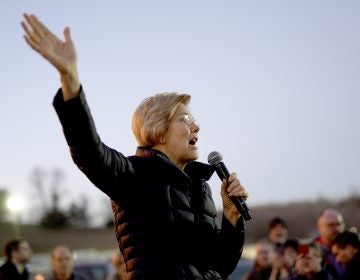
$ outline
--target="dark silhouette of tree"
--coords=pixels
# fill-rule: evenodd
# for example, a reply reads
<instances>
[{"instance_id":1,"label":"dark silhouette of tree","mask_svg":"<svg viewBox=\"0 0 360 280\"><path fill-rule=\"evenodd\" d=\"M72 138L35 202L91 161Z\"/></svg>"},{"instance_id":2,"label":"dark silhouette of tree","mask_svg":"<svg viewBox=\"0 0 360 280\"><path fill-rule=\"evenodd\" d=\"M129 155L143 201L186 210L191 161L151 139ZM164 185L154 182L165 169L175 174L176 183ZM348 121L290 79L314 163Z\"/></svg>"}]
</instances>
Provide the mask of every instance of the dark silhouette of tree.
<instances>
[{"instance_id":1,"label":"dark silhouette of tree","mask_svg":"<svg viewBox=\"0 0 360 280\"><path fill-rule=\"evenodd\" d=\"M40 221L40 225L43 227L48 228L63 228L67 226L68 226L68 218L64 212L63 211L59 211L55 209L51 209L50 211L45 212Z\"/></svg>"},{"instance_id":2,"label":"dark silhouette of tree","mask_svg":"<svg viewBox=\"0 0 360 280\"><path fill-rule=\"evenodd\" d=\"M102 225L104 228L113 228L114 226L114 215L112 211L112 207L111 202L109 198L103 198L103 204L102 202L103 208L103 213L104 221Z\"/></svg>"},{"instance_id":3,"label":"dark silhouette of tree","mask_svg":"<svg viewBox=\"0 0 360 280\"><path fill-rule=\"evenodd\" d=\"M71 203L67 213L68 215L68 221L71 226L73 226L83 228L89 226L88 204L88 199L84 196L82 196L80 200L81 201L77 203L73 202Z\"/></svg>"},{"instance_id":4,"label":"dark silhouette of tree","mask_svg":"<svg viewBox=\"0 0 360 280\"><path fill-rule=\"evenodd\" d=\"M7 209L6 204L8 196L8 193L6 189L0 189L0 222L4 222L6 218L7 213Z\"/></svg>"},{"instance_id":5,"label":"dark silhouette of tree","mask_svg":"<svg viewBox=\"0 0 360 280\"><path fill-rule=\"evenodd\" d=\"M61 186L61 184L64 179L64 173L59 169L54 169L50 171L46 171L41 168L36 168L32 171L30 179L36 190L37 194L41 201L42 214L40 218L40 226L48 228L63 228L69 226L84 227L89 225L88 208L87 198L82 197L79 203L71 202L69 208L67 209L61 206L61 202L62 202L66 193Z\"/></svg>"},{"instance_id":6,"label":"dark silhouette of tree","mask_svg":"<svg viewBox=\"0 0 360 280\"><path fill-rule=\"evenodd\" d=\"M46 178L46 171L39 167L35 167L30 174L30 181L31 183L34 187L41 202L41 207L43 212L45 212L48 208L49 207L48 203L48 199L44 186L44 182Z\"/></svg>"}]
</instances>

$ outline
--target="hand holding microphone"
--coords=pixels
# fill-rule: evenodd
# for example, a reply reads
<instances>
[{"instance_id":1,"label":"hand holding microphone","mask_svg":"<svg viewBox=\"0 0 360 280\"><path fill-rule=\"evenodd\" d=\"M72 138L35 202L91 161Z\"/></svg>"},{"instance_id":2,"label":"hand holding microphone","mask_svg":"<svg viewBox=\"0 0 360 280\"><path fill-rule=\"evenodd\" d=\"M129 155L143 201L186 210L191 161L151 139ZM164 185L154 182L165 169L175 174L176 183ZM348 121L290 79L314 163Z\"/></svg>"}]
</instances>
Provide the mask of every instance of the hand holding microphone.
<instances>
[{"instance_id":1,"label":"hand holding microphone","mask_svg":"<svg viewBox=\"0 0 360 280\"><path fill-rule=\"evenodd\" d=\"M240 183L236 177L235 173L230 174L225 165L222 161L223 159L220 153L214 151L209 154L208 159L209 164L215 167L216 172L222 181L225 179L226 183L225 190L222 190L222 193L224 205L224 212L226 209L228 205L229 207L230 202L225 201L230 199L235 206L237 210L242 216L245 221L250 220L252 217L243 197L236 194L239 192L244 191ZM246 196L247 198L247 193Z\"/></svg>"}]
</instances>

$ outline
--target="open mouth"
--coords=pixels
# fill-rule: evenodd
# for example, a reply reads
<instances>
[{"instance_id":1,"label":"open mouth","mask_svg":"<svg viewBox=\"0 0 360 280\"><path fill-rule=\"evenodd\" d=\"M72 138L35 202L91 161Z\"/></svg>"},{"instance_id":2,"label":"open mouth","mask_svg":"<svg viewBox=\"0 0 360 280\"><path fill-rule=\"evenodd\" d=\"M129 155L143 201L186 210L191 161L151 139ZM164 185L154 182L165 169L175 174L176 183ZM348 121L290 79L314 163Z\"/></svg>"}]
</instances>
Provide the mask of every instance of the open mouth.
<instances>
[{"instance_id":1,"label":"open mouth","mask_svg":"<svg viewBox=\"0 0 360 280\"><path fill-rule=\"evenodd\" d=\"M193 138L189 141L189 145L195 146L196 143L198 139L197 138Z\"/></svg>"}]
</instances>

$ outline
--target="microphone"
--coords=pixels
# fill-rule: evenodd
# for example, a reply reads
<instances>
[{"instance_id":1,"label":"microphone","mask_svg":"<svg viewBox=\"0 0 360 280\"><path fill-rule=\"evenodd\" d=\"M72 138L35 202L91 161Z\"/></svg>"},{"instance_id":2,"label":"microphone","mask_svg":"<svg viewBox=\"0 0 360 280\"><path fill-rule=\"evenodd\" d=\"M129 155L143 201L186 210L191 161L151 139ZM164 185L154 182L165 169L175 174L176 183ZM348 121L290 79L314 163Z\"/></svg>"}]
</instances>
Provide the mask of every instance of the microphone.
<instances>
[{"instance_id":1,"label":"microphone","mask_svg":"<svg viewBox=\"0 0 360 280\"><path fill-rule=\"evenodd\" d=\"M230 175L230 174L225 165L223 162L223 159L220 153L216 151L212 151L208 156L208 163L216 168L214 169L222 181L224 178L228 184L229 185L228 179ZM246 221L250 220L252 217L248 208L243 198L242 197L234 196L230 197L230 198L235 205L237 209L242 216Z\"/></svg>"}]
</instances>

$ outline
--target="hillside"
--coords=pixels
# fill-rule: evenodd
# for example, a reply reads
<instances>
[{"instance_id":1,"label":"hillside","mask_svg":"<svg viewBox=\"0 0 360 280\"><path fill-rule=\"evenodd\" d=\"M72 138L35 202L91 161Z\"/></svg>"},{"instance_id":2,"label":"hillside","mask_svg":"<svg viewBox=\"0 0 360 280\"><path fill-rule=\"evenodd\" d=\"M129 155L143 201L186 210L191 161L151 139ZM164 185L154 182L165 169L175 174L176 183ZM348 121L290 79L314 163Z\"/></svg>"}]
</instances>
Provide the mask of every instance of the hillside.
<instances>
[{"instance_id":1,"label":"hillside","mask_svg":"<svg viewBox=\"0 0 360 280\"><path fill-rule=\"evenodd\" d=\"M253 207L251 210L253 217L251 221L247 222L247 229L246 234L247 238L247 242L253 242L266 236L268 228L268 224L271 219L276 216L280 217L286 221L289 227L289 237L307 238L316 235L316 222L318 217L325 208L335 208L343 214L347 230L351 227L356 227L359 231L360 227L360 195L354 195L346 199L336 202L324 199L320 199L310 202L297 202L282 204L275 204Z\"/></svg>"},{"instance_id":2,"label":"hillside","mask_svg":"<svg viewBox=\"0 0 360 280\"><path fill-rule=\"evenodd\" d=\"M360 229L360 195L354 195L338 202L321 199L311 202L298 202L283 204L276 204L259 206L251 208L253 219L247 222L246 242L251 243L266 236L267 232L268 223L273 217L278 216L284 219L289 224L289 229L290 237L296 237L305 238L316 234L316 221L318 216L325 208L332 207L338 209L344 216L346 224L346 228L355 227ZM32 247L36 253L47 252L54 246L58 244L66 244L74 249L81 249L92 248L100 250L108 250L117 248L117 243L112 228L103 229L99 228L79 229L74 228L58 230L43 229L33 225L22 225L20 230L22 237L29 241ZM13 228L11 224L0 224L0 246L3 247L7 239L11 238L13 234Z\"/></svg>"}]
</instances>

